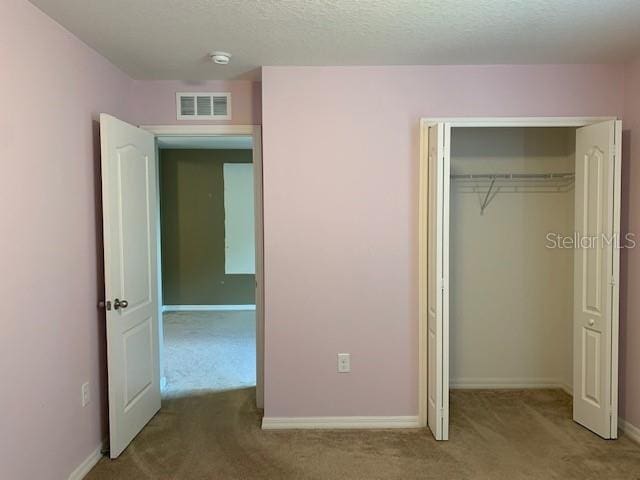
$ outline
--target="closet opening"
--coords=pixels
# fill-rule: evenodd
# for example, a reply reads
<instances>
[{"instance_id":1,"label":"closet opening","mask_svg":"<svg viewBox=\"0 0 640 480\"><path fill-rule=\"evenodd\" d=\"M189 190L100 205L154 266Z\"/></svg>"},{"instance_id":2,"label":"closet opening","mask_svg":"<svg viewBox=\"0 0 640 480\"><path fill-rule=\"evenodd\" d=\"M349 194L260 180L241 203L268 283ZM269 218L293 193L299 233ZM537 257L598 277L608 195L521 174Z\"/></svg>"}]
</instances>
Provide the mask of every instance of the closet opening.
<instances>
[{"instance_id":1,"label":"closet opening","mask_svg":"<svg viewBox=\"0 0 640 480\"><path fill-rule=\"evenodd\" d=\"M571 420L573 373L573 330L574 250L567 245L574 231L575 161L576 129L571 127L507 128L458 127L451 129L450 212L449 235L449 275L450 421L456 426L459 417L473 415L476 422L492 430L496 415L505 422L517 424L524 408L544 419L548 414ZM531 429L547 427L531 420Z\"/></svg>"},{"instance_id":2,"label":"closet opening","mask_svg":"<svg viewBox=\"0 0 640 480\"><path fill-rule=\"evenodd\" d=\"M543 437L553 430L559 435L573 435L583 427L605 439L617 439L619 294L619 250L626 247L620 236L620 195L621 121L608 118L422 119L419 212L420 418L438 440L448 440L450 427L461 435L465 428L481 429L486 433L507 437L522 430Z\"/></svg>"}]
</instances>

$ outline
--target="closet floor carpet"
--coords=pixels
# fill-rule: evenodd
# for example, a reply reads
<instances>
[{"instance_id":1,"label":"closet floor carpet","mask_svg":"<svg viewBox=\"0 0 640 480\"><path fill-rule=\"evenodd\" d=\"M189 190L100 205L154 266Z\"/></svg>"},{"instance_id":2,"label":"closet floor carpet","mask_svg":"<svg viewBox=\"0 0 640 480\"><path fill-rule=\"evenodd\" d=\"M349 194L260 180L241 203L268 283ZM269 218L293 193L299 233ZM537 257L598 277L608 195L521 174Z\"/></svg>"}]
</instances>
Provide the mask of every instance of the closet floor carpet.
<instances>
[{"instance_id":1,"label":"closet floor carpet","mask_svg":"<svg viewBox=\"0 0 640 480\"><path fill-rule=\"evenodd\" d=\"M115 479L210 480L251 479L457 479L538 479L542 480L559 479L640 479L640 447L623 435L616 441L605 441L571 421L571 398L563 392L554 390L500 391L453 391L451 397L450 442L435 442L427 429L404 430L332 431L261 431L260 415L255 406L255 388L248 388L165 399L162 409L117 460L102 459L86 478L90 480Z\"/></svg>"}]
</instances>

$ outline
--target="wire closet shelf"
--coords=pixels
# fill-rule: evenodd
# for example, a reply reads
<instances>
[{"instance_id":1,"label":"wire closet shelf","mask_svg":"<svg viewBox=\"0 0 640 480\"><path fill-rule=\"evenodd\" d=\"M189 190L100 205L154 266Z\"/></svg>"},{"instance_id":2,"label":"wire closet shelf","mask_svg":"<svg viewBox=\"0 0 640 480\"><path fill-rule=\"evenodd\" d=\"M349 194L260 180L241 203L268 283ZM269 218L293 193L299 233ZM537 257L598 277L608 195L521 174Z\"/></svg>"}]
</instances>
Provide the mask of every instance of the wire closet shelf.
<instances>
[{"instance_id":1,"label":"wire closet shelf","mask_svg":"<svg viewBox=\"0 0 640 480\"><path fill-rule=\"evenodd\" d=\"M456 191L460 193L475 193L481 197L481 214L483 214L486 208L498 193L560 193L567 192L573 189L575 180L575 173L571 172L561 173L491 173L469 174L452 174L451 179Z\"/></svg>"}]
</instances>

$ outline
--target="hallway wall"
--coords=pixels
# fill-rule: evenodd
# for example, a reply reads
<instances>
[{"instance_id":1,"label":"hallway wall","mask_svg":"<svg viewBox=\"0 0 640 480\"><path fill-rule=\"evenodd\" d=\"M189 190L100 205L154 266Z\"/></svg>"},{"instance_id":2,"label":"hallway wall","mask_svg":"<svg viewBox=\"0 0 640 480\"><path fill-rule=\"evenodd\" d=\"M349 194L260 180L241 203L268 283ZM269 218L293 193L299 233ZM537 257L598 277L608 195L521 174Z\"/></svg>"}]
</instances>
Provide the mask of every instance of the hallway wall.
<instances>
[{"instance_id":1,"label":"hallway wall","mask_svg":"<svg viewBox=\"0 0 640 480\"><path fill-rule=\"evenodd\" d=\"M231 81L212 81L198 82L174 81L148 81L134 80L132 86L131 101L132 115L136 123L140 125L211 124L257 125L262 124L261 113L261 82L239 80ZM199 121L177 121L176 114L176 92L232 92L231 104L232 116L231 120Z\"/></svg>"},{"instance_id":2,"label":"hallway wall","mask_svg":"<svg viewBox=\"0 0 640 480\"><path fill-rule=\"evenodd\" d=\"M252 163L253 150L234 150L162 149L160 153L160 179L163 305L255 305L255 274L225 274L225 215L223 165L227 163Z\"/></svg>"}]
</instances>

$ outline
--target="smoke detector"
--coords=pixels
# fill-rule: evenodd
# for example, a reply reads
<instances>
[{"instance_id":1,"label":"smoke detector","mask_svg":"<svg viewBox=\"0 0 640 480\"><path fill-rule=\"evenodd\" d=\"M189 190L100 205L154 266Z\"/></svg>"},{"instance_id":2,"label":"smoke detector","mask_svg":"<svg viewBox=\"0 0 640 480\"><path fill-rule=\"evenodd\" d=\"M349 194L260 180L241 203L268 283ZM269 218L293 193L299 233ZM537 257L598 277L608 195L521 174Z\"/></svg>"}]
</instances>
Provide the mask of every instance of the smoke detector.
<instances>
[{"instance_id":1,"label":"smoke detector","mask_svg":"<svg viewBox=\"0 0 640 480\"><path fill-rule=\"evenodd\" d=\"M211 59L214 63L222 65L226 65L230 62L231 54L226 52L219 51L215 51L210 54Z\"/></svg>"}]
</instances>

